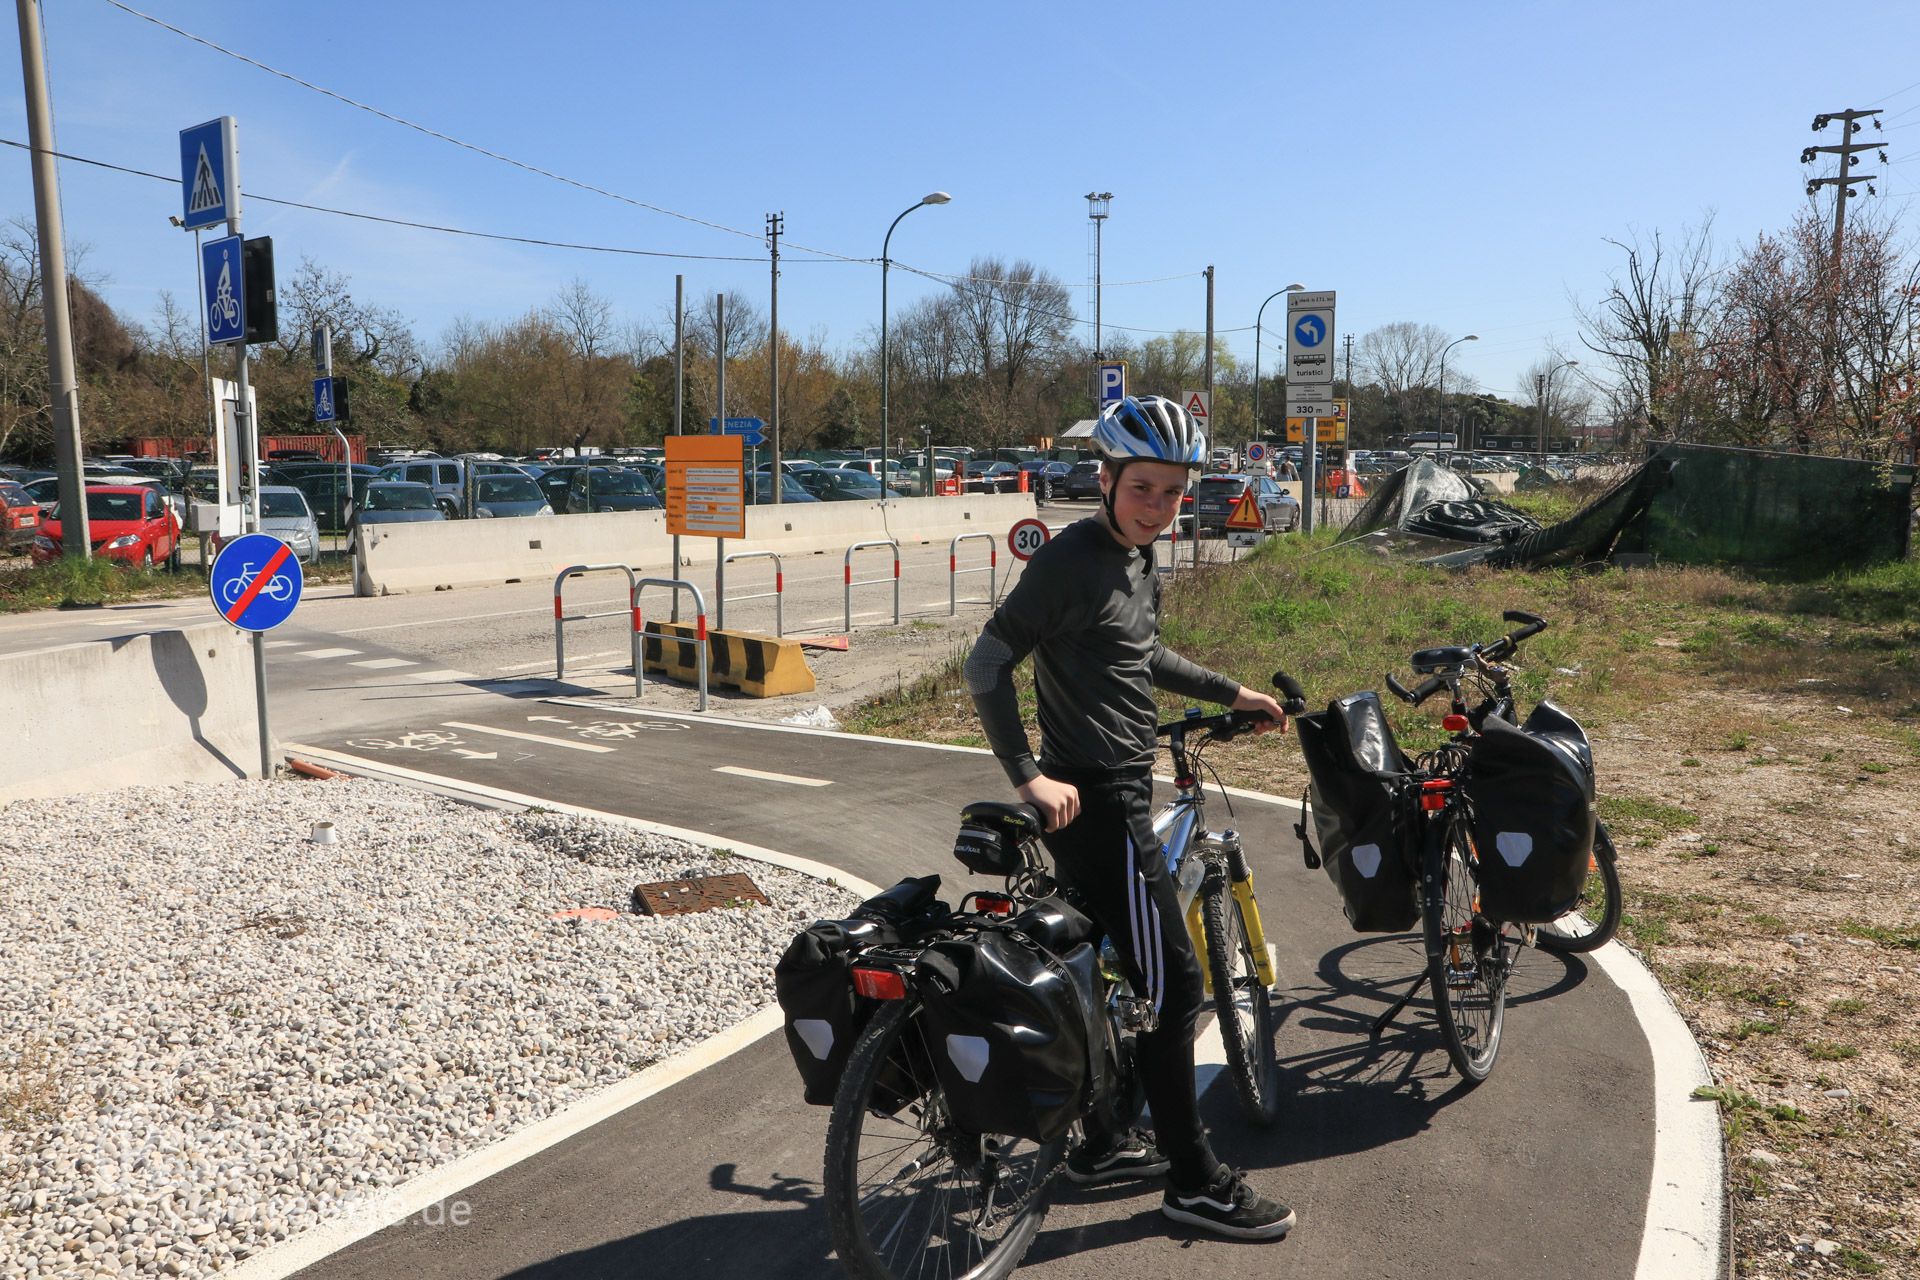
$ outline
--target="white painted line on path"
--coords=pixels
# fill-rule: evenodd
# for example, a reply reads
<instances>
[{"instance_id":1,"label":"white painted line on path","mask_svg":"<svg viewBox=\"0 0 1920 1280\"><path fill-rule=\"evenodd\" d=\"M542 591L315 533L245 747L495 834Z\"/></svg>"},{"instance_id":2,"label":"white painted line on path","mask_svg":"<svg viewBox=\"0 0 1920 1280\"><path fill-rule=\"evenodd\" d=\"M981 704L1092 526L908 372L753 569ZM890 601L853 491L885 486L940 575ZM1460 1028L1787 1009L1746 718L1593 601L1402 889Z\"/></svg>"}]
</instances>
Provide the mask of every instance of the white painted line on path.
<instances>
[{"instance_id":1,"label":"white painted line on path","mask_svg":"<svg viewBox=\"0 0 1920 1280\"><path fill-rule=\"evenodd\" d=\"M469 672L451 669L442 669L433 671L405 673L408 678L424 682L462 682L479 680L481 678Z\"/></svg>"},{"instance_id":2,"label":"white painted line on path","mask_svg":"<svg viewBox=\"0 0 1920 1280\"><path fill-rule=\"evenodd\" d=\"M388 669L420 665L416 660L390 657L356 661L350 664L355 667L369 669Z\"/></svg>"},{"instance_id":3,"label":"white painted line on path","mask_svg":"<svg viewBox=\"0 0 1920 1280\"><path fill-rule=\"evenodd\" d=\"M629 657L631 650L624 649L581 655L568 655L569 665L588 662L611 657ZM551 659L543 659L538 661L505 665L496 667L497 671L507 673L533 670L555 665Z\"/></svg>"},{"instance_id":4,"label":"white painted line on path","mask_svg":"<svg viewBox=\"0 0 1920 1280\"><path fill-rule=\"evenodd\" d=\"M714 768L714 772L744 777L809 787L824 787L833 785L832 780L812 778L758 770L735 766L722 766Z\"/></svg>"},{"instance_id":5,"label":"white painted line on path","mask_svg":"<svg viewBox=\"0 0 1920 1280\"><path fill-rule=\"evenodd\" d=\"M486 726L465 722L442 722L443 727L448 727L497 736L540 743L590 753L613 753L615 748L594 744L565 740L554 737Z\"/></svg>"},{"instance_id":6,"label":"white painted line on path","mask_svg":"<svg viewBox=\"0 0 1920 1280\"><path fill-rule=\"evenodd\" d=\"M270 649L274 648L293 647L301 642L290 640L269 640L264 643L264 647Z\"/></svg>"},{"instance_id":7,"label":"white painted line on path","mask_svg":"<svg viewBox=\"0 0 1920 1280\"><path fill-rule=\"evenodd\" d=\"M301 651L299 656L317 660L350 656L363 652L357 649L343 648L322 648Z\"/></svg>"}]
</instances>

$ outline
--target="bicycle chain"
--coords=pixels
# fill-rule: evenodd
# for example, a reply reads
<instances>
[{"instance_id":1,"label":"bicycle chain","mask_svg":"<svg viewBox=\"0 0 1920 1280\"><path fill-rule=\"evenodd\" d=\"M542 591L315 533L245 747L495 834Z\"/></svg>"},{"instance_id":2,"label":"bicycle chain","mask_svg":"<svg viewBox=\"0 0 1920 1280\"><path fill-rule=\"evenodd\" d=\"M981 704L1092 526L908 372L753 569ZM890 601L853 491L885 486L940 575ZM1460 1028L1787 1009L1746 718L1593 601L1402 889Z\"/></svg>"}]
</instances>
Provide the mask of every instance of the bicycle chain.
<instances>
[{"instance_id":1,"label":"bicycle chain","mask_svg":"<svg viewBox=\"0 0 1920 1280\"><path fill-rule=\"evenodd\" d=\"M1067 1161L1064 1152L1060 1160L1041 1177L1035 1180L1026 1194L1017 1200L1011 1202L997 1212L981 1221L975 1230L990 1229L1018 1212L1023 1212L1036 1195L1051 1186L1053 1182L1066 1168Z\"/></svg>"}]
</instances>

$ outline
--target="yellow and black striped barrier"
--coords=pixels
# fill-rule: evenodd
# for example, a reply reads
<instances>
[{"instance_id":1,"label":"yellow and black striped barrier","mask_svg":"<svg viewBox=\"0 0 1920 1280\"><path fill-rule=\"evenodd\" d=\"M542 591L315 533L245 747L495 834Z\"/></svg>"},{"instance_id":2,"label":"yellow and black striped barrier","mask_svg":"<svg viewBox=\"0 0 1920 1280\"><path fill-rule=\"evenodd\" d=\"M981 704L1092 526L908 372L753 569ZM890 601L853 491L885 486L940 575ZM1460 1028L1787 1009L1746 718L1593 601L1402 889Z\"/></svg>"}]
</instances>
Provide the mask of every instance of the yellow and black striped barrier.
<instances>
[{"instance_id":1,"label":"yellow and black striped barrier","mask_svg":"<svg viewBox=\"0 0 1920 1280\"><path fill-rule=\"evenodd\" d=\"M815 680L798 642L757 633L729 630L708 630L708 682L726 686L752 697L770 697L814 691ZM642 651L645 670L692 684L698 682L696 628L691 625L649 620Z\"/></svg>"}]
</instances>

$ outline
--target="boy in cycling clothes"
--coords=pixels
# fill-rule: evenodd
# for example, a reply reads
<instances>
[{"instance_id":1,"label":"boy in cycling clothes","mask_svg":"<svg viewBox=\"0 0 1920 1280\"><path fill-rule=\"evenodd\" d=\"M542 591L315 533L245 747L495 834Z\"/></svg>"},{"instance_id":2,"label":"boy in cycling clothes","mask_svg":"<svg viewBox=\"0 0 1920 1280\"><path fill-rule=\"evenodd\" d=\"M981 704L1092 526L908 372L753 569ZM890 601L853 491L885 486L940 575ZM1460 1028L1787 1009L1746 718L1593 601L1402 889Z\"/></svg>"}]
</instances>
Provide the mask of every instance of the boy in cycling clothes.
<instances>
[{"instance_id":1,"label":"boy in cycling clothes","mask_svg":"<svg viewBox=\"0 0 1920 1280\"><path fill-rule=\"evenodd\" d=\"M1034 555L1017 585L989 620L965 664L966 679L987 737L1022 800L1039 809L1059 880L1077 891L1114 946L1136 991L1156 1005L1158 1027L1138 1037L1136 1055L1156 1135L1090 1133L1068 1160L1068 1176L1078 1183L1101 1183L1167 1173L1162 1212L1172 1219L1238 1238L1271 1239L1285 1235L1296 1219L1290 1208L1261 1196L1214 1155L1200 1119L1195 1091L1193 1040L1204 992L1201 972L1150 817L1151 769L1156 753L1154 687L1282 720L1277 701L1180 657L1159 643L1160 586L1152 546L1179 512L1181 497L1208 457L1206 438L1176 401L1150 396L1124 399L1101 417L1091 440L1101 459L1102 513L1073 524ZM1031 652L1042 748L1037 762L1021 721L1012 672Z\"/></svg>"}]
</instances>

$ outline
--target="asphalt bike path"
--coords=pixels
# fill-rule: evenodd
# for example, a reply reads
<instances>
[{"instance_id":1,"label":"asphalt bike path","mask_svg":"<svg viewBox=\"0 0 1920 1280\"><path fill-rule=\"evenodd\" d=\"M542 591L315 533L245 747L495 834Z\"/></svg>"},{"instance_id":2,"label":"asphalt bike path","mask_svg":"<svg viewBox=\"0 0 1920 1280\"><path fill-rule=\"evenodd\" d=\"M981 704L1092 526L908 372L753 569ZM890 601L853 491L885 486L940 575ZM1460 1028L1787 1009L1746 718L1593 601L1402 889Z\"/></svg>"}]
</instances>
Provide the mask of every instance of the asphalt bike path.
<instances>
[{"instance_id":1,"label":"asphalt bike path","mask_svg":"<svg viewBox=\"0 0 1920 1280\"><path fill-rule=\"evenodd\" d=\"M1203 1111L1221 1155L1298 1211L1301 1222L1285 1243L1251 1245L1200 1236L1159 1216L1157 1185L1082 1190L1065 1184L1020 1274L1117 1280L1203 1271L1218 1277L1425 1278L1484 1266L1509 1275L1623 1280L1636 1274L1654 1164L1653 1058L1627 995L1581 958L1526 951L1513 978L1504 1049L1492 1079L1470 1091L1453 1075L1424 995L1373 1043L1367 1026L1423 968L1417 939L1353 934L1323 873L1302 866L1291 805L1236 796L1232 815L1211 796L1209 823L1241 830L1279 961L1283 1109L1272 1130L1246 1128L1227 1080L1204 1068ZM806 1106L778 1032L453 1197L466 1211L412 1216L298 1273L314 1280L383 1277L817 1277L834 1275L819 1185L828 1109ZM375 765L662 823L816 860L883 886L905 875L939 872L948 897L974 885L950 855L961 804L1010 794L998 765L987 754L800 729L598 707L584 701L495 700L383 729L304 737L306 745Z\"/></svg>"}]
</instances>

